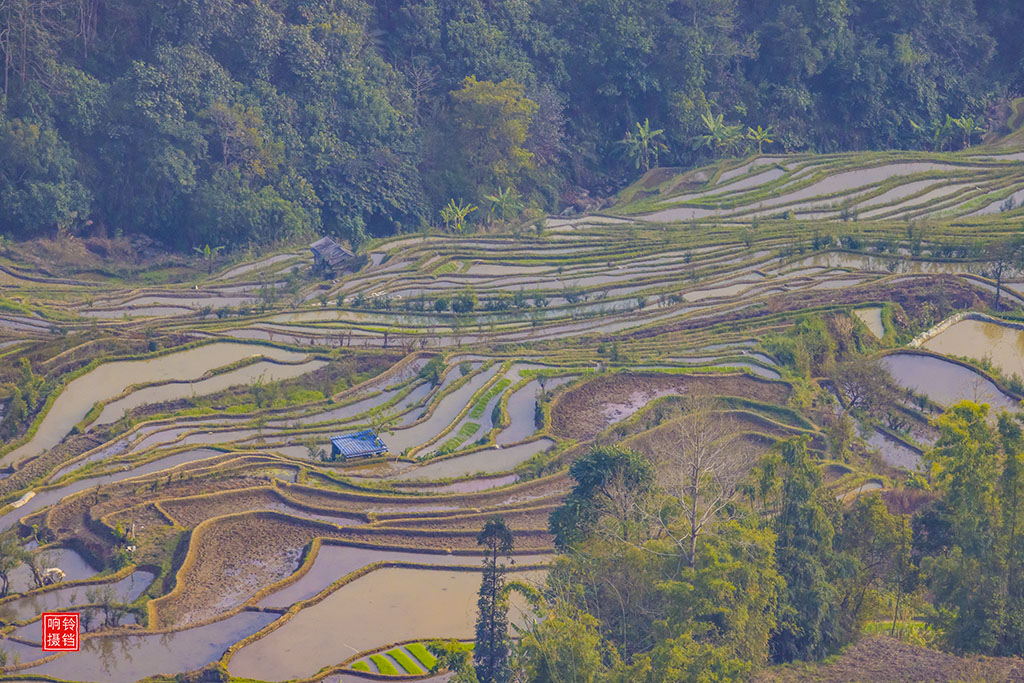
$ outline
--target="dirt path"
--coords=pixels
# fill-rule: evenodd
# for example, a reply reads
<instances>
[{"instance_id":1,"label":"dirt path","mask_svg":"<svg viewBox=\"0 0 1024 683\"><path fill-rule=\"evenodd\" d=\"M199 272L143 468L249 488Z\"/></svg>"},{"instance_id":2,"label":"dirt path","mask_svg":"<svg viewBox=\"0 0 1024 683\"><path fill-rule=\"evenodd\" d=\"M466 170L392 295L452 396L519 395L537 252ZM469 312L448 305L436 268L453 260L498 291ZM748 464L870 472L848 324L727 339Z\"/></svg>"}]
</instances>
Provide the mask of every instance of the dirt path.
<instances>
[{"instance_id":1,"label":"dirt path","mask_svg":"<svg viewBox=\"0 0 1024 683\"><path fill-rule=\"evenodd\" d=\"M910 645L886 636L864 637L849 648L844 653L828 664L772 667L755 676L755 683L793 683L797 682L834 683L868 683L982 681L990 683L1005 681L1024 681L1024 660L1019 658L959 657L951 654Z\"/></svg>"},{"instance_id":2,"label":"dirt path","mask_svg":"<svg viewBox=\"0 0 1024 683\"><path fill-rule=\"evenodd\" d=\"M790 393L787 384L760 381L744 375L713 375L697 376L658 374L640 374L623 372L601 376L572 390L559 399L552 411L552 430L556 435L581 440L591 439L608 426L628 418L652 401L663 396L704 394L742 397L764 402L784 404Z\"/></svg>"}]
</instances>

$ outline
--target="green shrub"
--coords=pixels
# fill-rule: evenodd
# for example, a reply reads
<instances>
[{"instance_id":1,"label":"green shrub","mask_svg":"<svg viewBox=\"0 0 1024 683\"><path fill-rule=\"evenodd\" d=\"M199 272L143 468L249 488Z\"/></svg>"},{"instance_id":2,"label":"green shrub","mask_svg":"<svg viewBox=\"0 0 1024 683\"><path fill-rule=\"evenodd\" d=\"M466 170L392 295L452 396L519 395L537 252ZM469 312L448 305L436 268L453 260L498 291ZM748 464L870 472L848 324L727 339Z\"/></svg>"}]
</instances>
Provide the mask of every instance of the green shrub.
<instances>
[{"instance_id":1,"label":"green shrub","mask_svg":"<svg viewBox=\"0 0 1024 683\"><path fill-rule=\"evenodd\" d=\"M473 310L477 304L477 298L475 293L471 290L467 288L458 293L452 300L451 304L453 312L460 313L467 313Z\"/></svg>"},{"instance_id":2,"label":"green shrub","mask_svg":"<svg viewBox=\"0 0 1024 683\"><path fill-rule=\"evenodd\" d=\"M289 392L287 398L288 403L293 405L298 404L312 403L324 400L324 395L322 391L298 388Z\"/></svg>"},{"instance_id":3,"label":"green shrub","mask_svg":"<svg viewBox=\"0 0 1024 683\"><path fill-rule=\"evenodd\" d=\"M433 384L438 384L445 368L445 365L440 355L433 358L420 370L419 375L420 378L429 380Z\"/></svg>"}]
</instances>

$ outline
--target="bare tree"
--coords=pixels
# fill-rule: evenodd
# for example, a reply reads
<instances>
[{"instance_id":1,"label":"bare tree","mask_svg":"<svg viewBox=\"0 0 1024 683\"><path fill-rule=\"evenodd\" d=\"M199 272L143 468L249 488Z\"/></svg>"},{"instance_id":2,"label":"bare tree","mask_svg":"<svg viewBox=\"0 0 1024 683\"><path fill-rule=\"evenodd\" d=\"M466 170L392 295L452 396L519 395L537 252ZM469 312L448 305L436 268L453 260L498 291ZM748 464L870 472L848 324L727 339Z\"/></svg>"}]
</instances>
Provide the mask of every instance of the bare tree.
<instances>
[{"instance_id":1,"label":"bare tree","mask_svg":"<svg viewBox=\"0 0 1024 683\"><path fill-rule=\"evenodd\" d=\"M9 539L0 543L0 597L4 597L8 594L10 573L23 563L27 559L28 553L15 539Z\"/></svg>"},{"instance_id":2,"label":"bare tree","mask_svg":"<svg viewBox=\"0 0 1024 683\"><path fill-rule=\"evenodd\" d=\"M417 115L419 115L425 107L431 93L436 88L437 78L440 71L438 67L432 65L424 58L415 57L401 68L405 77L411 95L416 106Z\"/></svg>"},{"instance_id":3,"label":"bare tree","mask_svg":"<svg viewBox=\"0 0 1024 683\"><path fill-rule=\"evenodd\" d=\"M987 272L996 282L996 295L994 305L995 310L999 310L1003 278L1007 274L1020 269L1024 258L1024 240L1019 235L1014 237L994 241L986 246L984 256L987 267Z\"/></svg>"},{"instance_id":4,"label":"bare tree","mask_svg":"<svg viewBox=\"0 0 1024 683\"><path fill-rule=\"evenodd\" d=\"M40 82L48 89L47 77L48 61L54 57L60 41L75 34L79 29L79 24L90 27L95 20L88 7L76 8L70 0L0 0L0 54L3 60L3 93L9 94L11 76L16 74L20 87L33 80Z\"/></svg>"},{"instance_id":5,"label":"bare tree","mask_svg":"<svg viewBox=\"0 0 1024 683\"><path fill-rule=\"evenodd\" d=\"M889 372L879 359L860 356L856 356L835 366L831 374L831 379L836 389L847 402L851 409L862 408L871 413L882 415L896 402L898 391Z\"/></svg>"},{"instance_id":6,"label":"bare tree","mask_svg":"<svg viewBox=\"0 0 1024 683\"><path fill-rule=\"evenodd\" d=\"M753 456L745 453L738 446L739 429L735 422L722 414L714 399L706 396L695 396L688 399L682 416L652 431L646 441L647 448L656 470L658 483L665 492L677 498L681 507L682 535L673 524L664 524L666 533L682 548L689 566L696 565L698 537L724 518L720 514L737 495L737 487L745 475Z\"/></svg>"},{"instance_id":7,"label":"bare tree","mask_svg":"<svg viewBox=\"0 0 1024 683\"><path fill-rule=\"evenodd\" d=\"M52 564L48 554L40 553L29 553L24 558L23 562L29 569L32 574L35 587L40 589L44 584L44 569Z\"/></svg>"}]
</instances>

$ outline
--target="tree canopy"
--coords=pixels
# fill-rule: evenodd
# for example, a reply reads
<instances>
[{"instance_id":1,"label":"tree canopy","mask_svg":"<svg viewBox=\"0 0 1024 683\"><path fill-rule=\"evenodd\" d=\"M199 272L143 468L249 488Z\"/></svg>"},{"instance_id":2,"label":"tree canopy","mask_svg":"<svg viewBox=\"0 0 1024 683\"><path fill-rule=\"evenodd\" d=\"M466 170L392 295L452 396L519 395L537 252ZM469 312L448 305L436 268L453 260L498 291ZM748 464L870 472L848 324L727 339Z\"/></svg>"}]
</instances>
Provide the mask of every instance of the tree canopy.
<instances>
[{"instance_id":1,"label":"tree canopy","mask_svg":"<svg viewBox=\"0 0 1024 683\"><path fill-rule=\"evenodd\" d=\"M1004 93L1020 91L1024 78L1019 36L1024 17L1009 0L949 2L945 0L799 0L782 4L739 0L600 0L493 3L440 0L343 0L177 3L128 0L86 4L67 0L5 0L0 6L0 156L0 231L22 237L55 232L143 233L179 247L270 242L318 232L359 240L439 223L439 210L451 200L478 204L514 187L525 207L552 209L582 188L601 194L656 163L682 165L746 149L771 151L968 146L1000 124L987 116ZM509 201L497 212L480 212L472 220L510 216Z\"/></svg>"}]
</instances>

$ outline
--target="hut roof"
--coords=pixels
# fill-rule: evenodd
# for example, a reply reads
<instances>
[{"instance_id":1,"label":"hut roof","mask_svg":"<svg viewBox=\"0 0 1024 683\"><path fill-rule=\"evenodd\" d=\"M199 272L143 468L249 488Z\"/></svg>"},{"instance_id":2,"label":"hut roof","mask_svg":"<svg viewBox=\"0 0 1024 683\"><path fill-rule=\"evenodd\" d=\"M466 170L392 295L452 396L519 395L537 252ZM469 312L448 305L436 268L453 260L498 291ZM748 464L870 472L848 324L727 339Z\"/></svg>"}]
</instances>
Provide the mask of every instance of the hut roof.
<instances>
[{"instance_id":1,"label":"hut roof","mask_svg":"<svg viewBox=\"0 0 1024 683\"><path fill-rule=\"evenodd\" d=\"M380 455L388 452L388 448L373 430L368 429L355 433L331 437L332 455L341 455L347 458Z\"/></svg>"},{"instance_id":2,"label":"hut roof","mask_svg":"<svg viewBox=\"0 0 1024 683\"><path fill-rule=\"evenodd\" d=\"M316 257L332 267L338 267L354 256L352 252L338 244L332 239L328 237L324 237L310 245L310 248Z\"/></svg>"}]
</instances>

